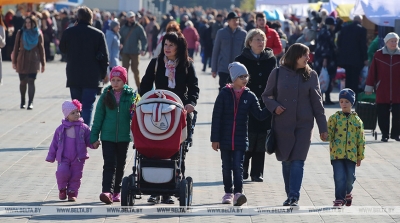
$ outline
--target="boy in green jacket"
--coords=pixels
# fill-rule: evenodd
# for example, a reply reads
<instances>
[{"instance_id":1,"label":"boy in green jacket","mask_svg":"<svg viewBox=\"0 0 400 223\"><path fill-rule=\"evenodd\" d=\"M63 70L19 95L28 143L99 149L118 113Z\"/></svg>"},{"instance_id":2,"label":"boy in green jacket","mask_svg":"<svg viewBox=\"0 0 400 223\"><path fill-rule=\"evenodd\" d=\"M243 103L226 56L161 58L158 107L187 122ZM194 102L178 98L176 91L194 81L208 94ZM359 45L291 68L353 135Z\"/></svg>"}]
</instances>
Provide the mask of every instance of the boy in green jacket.
<instances>
[{"instance_id":1,"label":"boy in green jacket","mask_svg":"<svg viewBox=\"0 0 400 223\"><path fill-rule=\"evenodd\" d=\"M351 206L352 200L352 191L354 182L356 178L355 173L355 167L361 165L361 162L364 158L365 140L363 124L362 120L358 117L357 113L350 111L355 102L355 92L348 88L341 90L339 94L340 106L342 110L337 112L331 116L328 121L328 140L330 143L330 153L331 163L333 167L335 186L335 197L334 206Z\"/></svg>"}]
</instances>

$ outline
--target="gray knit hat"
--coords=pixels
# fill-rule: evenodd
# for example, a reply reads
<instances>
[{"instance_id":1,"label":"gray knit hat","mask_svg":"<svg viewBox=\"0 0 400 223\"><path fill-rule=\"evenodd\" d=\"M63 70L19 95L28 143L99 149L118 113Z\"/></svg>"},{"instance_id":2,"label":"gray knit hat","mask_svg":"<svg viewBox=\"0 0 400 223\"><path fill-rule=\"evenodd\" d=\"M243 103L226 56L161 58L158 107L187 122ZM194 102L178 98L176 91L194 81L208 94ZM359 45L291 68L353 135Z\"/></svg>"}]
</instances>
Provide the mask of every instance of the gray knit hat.
<instances>
[{"instance_id":1,"label":"gray knit hat","mask_svg":"<svg viewBox=\"0 0 400 223\"><path fill-rule=\"evenodd\" d=\"M239 76L243 75L248 74L248 72L245 66L242 64L238 62L233 62L228 65L228 70L229 68L230 76L233 83Z\"/></svg>"},{"instance_id":2,"label":"gray knit hat","mask_svg":"<svg viewBox=\"0 0 400 223\"><path fill-rule=\"evenodd\" d=\"M110 24L109 25L110 29L112 30L117 26L120 24L117 20L111 20Z\"/></svg>"}]
</instances>

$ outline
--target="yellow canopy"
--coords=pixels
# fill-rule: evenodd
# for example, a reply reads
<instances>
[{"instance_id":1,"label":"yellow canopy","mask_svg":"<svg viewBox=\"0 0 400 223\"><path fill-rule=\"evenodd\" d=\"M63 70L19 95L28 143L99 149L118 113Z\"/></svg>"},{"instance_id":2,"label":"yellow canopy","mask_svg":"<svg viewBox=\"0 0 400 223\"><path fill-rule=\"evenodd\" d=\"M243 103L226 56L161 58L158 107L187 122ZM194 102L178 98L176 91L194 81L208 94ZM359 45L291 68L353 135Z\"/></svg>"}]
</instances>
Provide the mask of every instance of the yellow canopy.
<instances>
[{"instance_id":1,"label":"yellow canopy","mask_svg":"<svg viewBox=\"0 0 400 223\"><path fill-rule=\"evenodd\" d=\"M48 2L46 3L51 2L58 2L55 0L0 0L0 5L16 4L25 3L41 3Z\"/></svg>"},{"instance_id":2,"label":"yellow canopy","mask_svg":"<svg viewBox=\"0 0 400 223\"><path fill-rule=\"evenodd\" d=\"M324 3L320 1L316 3L311 3L309 4L309 8L316 11L320 11L318 10L320 9L322 4Z\"/></svg>"},{"instance_id":3,"label":"yellow canopy","mask_svg":"<svg viewBox=\"0 0 400 223\"><path fill-rule=\"evenodd\" d=\"M337 12L339 17L343 19L346 22L350 20L350 15L351 11L355 6L355 4L340 4L336 9Z\"/></svg>"}]
</instances>

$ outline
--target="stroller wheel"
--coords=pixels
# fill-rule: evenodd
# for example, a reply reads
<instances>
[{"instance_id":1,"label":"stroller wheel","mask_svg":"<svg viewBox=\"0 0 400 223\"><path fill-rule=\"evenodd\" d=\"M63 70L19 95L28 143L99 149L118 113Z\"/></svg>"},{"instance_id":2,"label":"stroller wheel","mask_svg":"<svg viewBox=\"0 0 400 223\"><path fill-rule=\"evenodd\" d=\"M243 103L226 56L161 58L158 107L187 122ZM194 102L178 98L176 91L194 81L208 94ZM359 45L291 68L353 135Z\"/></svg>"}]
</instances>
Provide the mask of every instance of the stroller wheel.
<instances>
[{"instance_id":1,"label":"stroller wheel","mask_svg":"<svg viewBox=\"0 0 400 223\"><path fill-rule=\"evenodd\" d=\"M180 207L185 209L186 210L188 206L188 183L186 179L184 179L180 182L180 186L179 191L180 189L179 199Z\"/></svg>"},{"instance_id":2,"label":"stroller wheel","mask_svg":"<svg viewBox=\"0 0 400 223\"><path fill-rule=\"evenodd\" d=\"M188 206L191 206L192 205L193 189L193 179L191 177L187 177L186 179L188 186Z\"/></svg>"},{"instance_id":3,"label":"stroller wheel","mask_svg":"<svg viewBox=\"0 0 400 223\"><path fill-rule=\"evenodd\" d=\"M134 204L134 198L135 194L131 191L131 187L135 185L134 184L135 180L133 175L129 175L131 176L125 177L123 179L121 189L121 206L133 206Z\"/></svg>"}]
</instances>

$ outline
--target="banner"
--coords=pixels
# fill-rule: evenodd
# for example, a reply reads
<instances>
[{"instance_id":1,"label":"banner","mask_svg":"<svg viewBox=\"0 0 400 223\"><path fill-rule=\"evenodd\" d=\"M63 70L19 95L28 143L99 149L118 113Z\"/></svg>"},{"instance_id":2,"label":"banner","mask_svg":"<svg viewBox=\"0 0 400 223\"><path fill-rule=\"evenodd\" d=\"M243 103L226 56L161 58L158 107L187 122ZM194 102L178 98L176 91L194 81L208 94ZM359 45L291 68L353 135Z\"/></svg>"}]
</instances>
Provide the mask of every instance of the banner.
<instances>
[{"instance_id":1,"label":"banner","mask_svg":"<svg viewBox=\"0 0 400 223\"><path fill-rule=\"evenodd\" d=\"M221 216L225 215L244 216L267 215L400 215L400 206L353 206L349 207L315 206L307 206L293 207L279 206L275 207L267 206L259 206L255 207L245 206L240 207L232 206L215 206L203 207L199 206L186 208L175 206L141 207L99 206L0 206L0 216L26 216L49 215L69 216L74 215L100 215L107 216L130 215L151 215L174 216Z\"/></svg>"}]
</instances>

